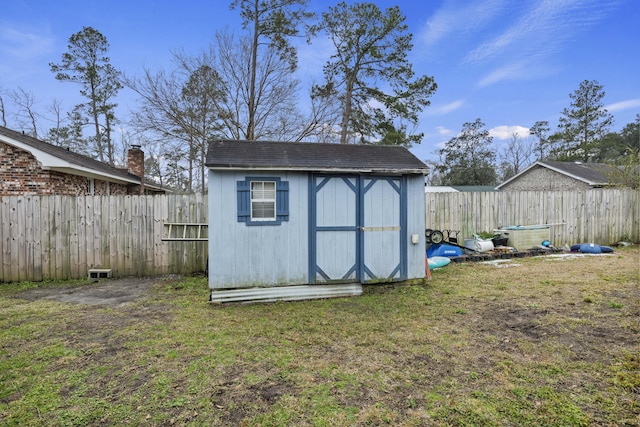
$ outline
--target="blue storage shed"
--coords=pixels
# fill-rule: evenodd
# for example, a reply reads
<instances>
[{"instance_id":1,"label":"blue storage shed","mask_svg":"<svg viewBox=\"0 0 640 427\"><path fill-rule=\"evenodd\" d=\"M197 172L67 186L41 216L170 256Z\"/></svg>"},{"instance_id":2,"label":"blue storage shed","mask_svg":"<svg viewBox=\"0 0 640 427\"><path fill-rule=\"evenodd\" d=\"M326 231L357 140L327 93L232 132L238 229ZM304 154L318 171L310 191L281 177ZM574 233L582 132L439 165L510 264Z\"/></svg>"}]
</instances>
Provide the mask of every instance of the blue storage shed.
<instances>
[{"instance_id":1,"label":"blue storage shed","mask_svg":"<svg viewBox=\"0 0 640 427\"><path fill-rule=\"evenodd\" d=\"M208 168L209 282L212 302L291 300L361 295L363 284L425 278L425 213L424 176L428 171L427 166L404 147L371 145L238 141L213 141L209 144L206 162Z\"/></svg>"}]
</instances>

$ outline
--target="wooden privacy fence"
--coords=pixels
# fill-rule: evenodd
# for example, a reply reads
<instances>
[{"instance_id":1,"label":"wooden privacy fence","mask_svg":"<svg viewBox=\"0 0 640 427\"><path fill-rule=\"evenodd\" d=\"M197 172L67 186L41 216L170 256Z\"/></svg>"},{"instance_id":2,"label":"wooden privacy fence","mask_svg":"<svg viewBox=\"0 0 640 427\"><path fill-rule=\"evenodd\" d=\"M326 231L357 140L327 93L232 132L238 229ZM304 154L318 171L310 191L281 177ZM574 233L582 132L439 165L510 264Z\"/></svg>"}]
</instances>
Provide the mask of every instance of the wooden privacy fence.
<instances>
[{"instance_id":1,"label":"wooden privacy fence","mask_svg":"<svg viewBox=\"0 0 640 427\"><path fill-rule=\"evenodd\" d=\"M205 270L207 257L207 241L167 241L168 224L201 224L207 222L207 197L202 195L163 195L159 196L27 196L0 197L0 282L31 280L66 279L87 277L89 269L111 269L114 277L197 273ZM455 193L426 193L426 228L461 231L459 238L468 238L478 231L490 231L501 226L519 225L560 224L552 226L552 242L557 245L591 242L607 245L626 237L636 243L640 241L640 190L599 189L586 191ZM189 232L201 233L199 226Z\"/></svg>"},{"instance_id":2,"label":"wooden privacy fence","mask_svg":"<svg viewBox=\"0 0 640 427\"><path fill-rule=\"evenodd\" d=\"M608 245L619 241L623 238L636 242L640 242L640 190L624 189L595 189L583 191L547 191L491 192L426 193L426 228L442 230L460 230L459 238L471 238L474 233L485 231L492 232L495 228L520 225L556 224L551 227L551 241L555 246L569 245L587 242Z\"/></svg>"},{"instance_id":3,"label":"wooden privacy fence","mask_svg":"<svg viewBox=\"0 0 640 427\"><path fill-rule=\"evenodd\" d=\"M207 208L206 195L163 195L159 196L16 196L0 198L0 252L2 259L0 266L0 282L31 280L68 279L87 277L89 269L111 269L114 277L174 274L186 274L205 271L207 256L207 242L163 241L168 231L165 223L207 223Z\"/></svg>"}]
</instances>

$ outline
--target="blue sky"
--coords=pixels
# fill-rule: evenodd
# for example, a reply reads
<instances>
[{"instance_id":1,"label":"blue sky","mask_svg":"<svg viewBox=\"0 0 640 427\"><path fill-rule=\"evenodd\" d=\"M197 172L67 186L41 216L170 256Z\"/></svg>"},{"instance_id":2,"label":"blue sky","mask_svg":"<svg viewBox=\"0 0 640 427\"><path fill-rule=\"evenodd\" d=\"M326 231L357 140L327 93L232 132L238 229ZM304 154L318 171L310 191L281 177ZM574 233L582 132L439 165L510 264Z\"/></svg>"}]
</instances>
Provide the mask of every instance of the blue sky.
<instances>
[{"instance_id":1,"label":"blue sky","mask_svg":"<svg viewBox=\"0 0 640 427\"><path fill-rule=\"evenodd\" d=\"M640 108L640 4L637 0L423 0L374 1L381 9L397 4L407 17L407 23L414 36L414 48L410 56L417 74L432 75L439 86L429 106L420 116L419 130L425 134L423 143L411 149L421 159L436 159L434 152L461 130L463 123L481 119L494 137L496 151L516 132L527 137L529 127L538 120L547 120L554 130L563 109L570 104L569 94L575 91L583 80L597 80L605 89L604 104L615 117L614 132L633 121ZM20 87L33 94L38 109L44 112L53 99L61 101L64 109L69 109L80 100L77 85L58 82L48 68L49 62L58 62L66 50L69 36L89 25L106 36L111 46L109 55L115 67L129 76L140 74L142 68L167 69L171 66L171 51L181 50L195 54L208 46L217 30L240 30L239 12L230 10L226 0L163 1L117 0L106 2L59 0L0 0L0 88L5 94ZM300 79L320 78L322 66L330 54L328 43L316 39L311 46L299 43ZM124 119L135 104L134 96L124 89L118 97L118 117ZM319 13L337 2L311 0L310 7Z\"/></svg>"}]
</instances>

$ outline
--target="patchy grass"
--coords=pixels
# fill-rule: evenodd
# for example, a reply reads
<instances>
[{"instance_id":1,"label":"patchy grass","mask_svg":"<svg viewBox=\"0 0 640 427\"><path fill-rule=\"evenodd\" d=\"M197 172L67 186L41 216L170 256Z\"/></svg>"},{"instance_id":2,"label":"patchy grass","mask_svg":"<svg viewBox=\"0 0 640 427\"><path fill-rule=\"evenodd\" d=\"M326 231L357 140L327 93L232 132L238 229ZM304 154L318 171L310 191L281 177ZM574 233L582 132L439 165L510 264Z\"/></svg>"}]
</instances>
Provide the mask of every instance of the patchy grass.
<instances>
[{"instance_id":1,"label":"patchy grass","mask_svg":"<svg viewBox=\"0 0 640 427\"><path fill-rule=\"evenodd\" d=\"M152 287L147 299L120 306L93 306L21 298L21 293L35 284L1 285L0 290L0 425L144 425L353 426L386 425L403 426L516 425L549 426L640 426L640 266L640 249L634 247L617 250L615 254L574 258L535 257L517 260L518 267L500 268L486 264L453 264L433 272L433 280L420 284L368 286L362 297L285 303L209 306L205 278L162 278ZM60 284L44 284L55 291Z\"/></svg>"}]
</instances>

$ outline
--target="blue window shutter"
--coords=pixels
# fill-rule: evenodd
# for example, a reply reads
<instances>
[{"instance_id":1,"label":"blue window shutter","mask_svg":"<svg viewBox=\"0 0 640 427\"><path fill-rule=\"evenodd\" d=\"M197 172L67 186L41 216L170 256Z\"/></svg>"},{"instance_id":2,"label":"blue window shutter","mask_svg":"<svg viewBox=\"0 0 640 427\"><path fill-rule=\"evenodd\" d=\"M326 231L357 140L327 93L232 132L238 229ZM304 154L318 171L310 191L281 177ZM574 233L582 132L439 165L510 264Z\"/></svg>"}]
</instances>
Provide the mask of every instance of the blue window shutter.
<instances>
[{"instance_id":1,"label":"blue window shutter","mask_svg":"<svg viewBox=\"0 0 640 427\"><path fill-rule=\"evenodd\" d=\"M279 221L288 221L289 217L289 185L288 181L277 181L276 196L276 204L277 208L276 219Z\"/></svg>"},{"instance_id":2,"label":"blue window shutter","mask_svg":"<svg viewBox=\"0 0 640 427\"><path fill-rule=\"evenodd\" d=\"M237 181L237 218L238 222L249 222L251 217L250 208L250 181Z\"/></svg>"}]
</instances>

